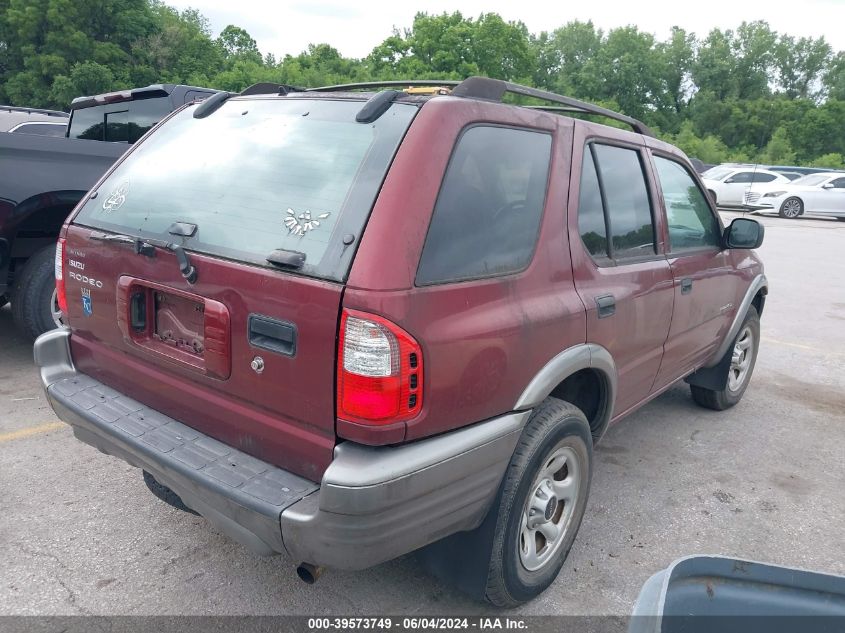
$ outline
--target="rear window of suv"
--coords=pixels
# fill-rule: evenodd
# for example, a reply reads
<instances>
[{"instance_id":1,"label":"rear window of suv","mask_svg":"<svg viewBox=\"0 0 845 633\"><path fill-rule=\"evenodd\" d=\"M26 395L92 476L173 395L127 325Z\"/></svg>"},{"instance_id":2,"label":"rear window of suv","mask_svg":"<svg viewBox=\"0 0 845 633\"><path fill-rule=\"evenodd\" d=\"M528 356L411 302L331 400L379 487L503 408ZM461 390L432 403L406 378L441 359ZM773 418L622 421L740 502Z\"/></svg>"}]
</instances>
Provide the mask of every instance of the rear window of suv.
<instances>
[{"instance_id":1,"label":"rear window of suv","mask_svg":"<svg viewBox=\"0 0 845 633\"><path fill-rule=\"evenodd\" d=\"M74 220L77 224L142 237L177 241L167 230L175 221L198 225L197 233L181 243L186 249L269 267L266 257L277 249L305 253L305 262L297 273L340 281L344 280L357 242L394 153L418 108L410 104L395 104L373 124L356 123L355 118L364 101L301 98L267 99L231 99L205 118L193 119L194 105L176 114L134 151L102 184L95 199L89 199Z\"/></svg>"}]
</instances>

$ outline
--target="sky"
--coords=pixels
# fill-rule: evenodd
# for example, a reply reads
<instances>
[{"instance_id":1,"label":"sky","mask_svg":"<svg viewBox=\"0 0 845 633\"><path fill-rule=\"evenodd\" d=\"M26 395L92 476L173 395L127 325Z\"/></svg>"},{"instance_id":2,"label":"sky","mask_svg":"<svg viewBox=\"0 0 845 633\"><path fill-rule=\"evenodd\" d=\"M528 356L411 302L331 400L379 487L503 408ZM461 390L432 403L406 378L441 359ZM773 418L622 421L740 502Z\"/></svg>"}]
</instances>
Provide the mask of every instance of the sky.
<instances>
[{"instance_id":1,"label":"sky","mask_svg":"<svg viewBox=\"0 0 845 633\"><path fill-rule=\"evenodd\" d=\"M394 26L401 30L411 26L416 12L440 13L458 10L466 17L476 17L483 12L497 12L506 20L522 20L531 32L550 31L572 20L591 20L603 30L631 24L656 35L659 40L667 39L671 27L677 25L702 37L713 28L735 28L743 21L765 19L774 30L794 36L824 36L835 50L845 50L845 0L681 0L667 1L629 0L549 0L542 2L527 0L454 0L450 2L439 0L392 1L362 0L347 2L331 0L165 0L166 4L182 9L189 7L197 9L209 19L215 35L230 23L245 28L257 42L262 53L273 53L278 59L287 54L295 55L306 49L309 43L330 43L346 57L364 57L391 33Z\"/></svg>"}]
</instances>

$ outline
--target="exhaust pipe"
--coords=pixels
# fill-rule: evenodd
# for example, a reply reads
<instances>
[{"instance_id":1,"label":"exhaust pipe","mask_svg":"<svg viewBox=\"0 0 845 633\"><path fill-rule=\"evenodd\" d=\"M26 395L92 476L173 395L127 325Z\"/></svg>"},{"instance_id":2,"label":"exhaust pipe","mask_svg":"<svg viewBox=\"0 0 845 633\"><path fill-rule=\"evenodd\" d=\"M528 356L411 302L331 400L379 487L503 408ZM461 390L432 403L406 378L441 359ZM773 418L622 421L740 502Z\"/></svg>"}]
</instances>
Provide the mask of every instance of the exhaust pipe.
<instances>
[{"instance_id":1,"label":"exhaust pipe","mask_svg":"<svg viewBox=\"0 0 845 633\"><path fill-rule=\"evenodd\" d=\"M310 585L314 585L323 572L325 568L308 563L302 563L296 568L296 572L299 578L304 582Z\"/></svg>"}]
</instances>

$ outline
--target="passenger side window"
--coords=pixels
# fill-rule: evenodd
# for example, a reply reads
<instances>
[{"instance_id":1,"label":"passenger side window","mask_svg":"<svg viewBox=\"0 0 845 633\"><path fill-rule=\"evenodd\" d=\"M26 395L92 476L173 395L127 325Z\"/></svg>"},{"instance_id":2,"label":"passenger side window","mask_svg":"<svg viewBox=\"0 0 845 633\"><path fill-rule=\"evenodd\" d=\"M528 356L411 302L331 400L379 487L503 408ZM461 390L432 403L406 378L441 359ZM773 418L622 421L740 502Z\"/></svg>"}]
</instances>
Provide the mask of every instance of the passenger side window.
<instances>
[{"instance_id":1,"label":"passenger side window","mask_svg":"<svg viewBox=\"0 0 845 633\"><path fill-rule=\"evenodd\" d=\"M595 144L593 148L599 181L603 191L610 246L609 256L616 259L654 254L654 229L650 202L639 152L635 150L607 145Z\"/></svg>"},{"instance_id":2,"label":"passenger side window","mask_svg":"<svg viewBox=\"0 0 845 633\"><path fill-rule=\"evenodd\" d=\"M840 189L845 189L845 178L839 178L832 181L830 182L833 186L833 188Z\"/></svg>"},{"instance_id":3,"label":"passenger side window","mask_svg":"<svg viewBox=\"0 0 845 633\"><path fill-rule=\"evenodd\" d=\"M494 276L520 271L527 266L534 252L546 194L552 137L546 133L492 126L476 126L468 129L460 138L450 160L437 200L421 257L416 279L418 286Z\"/></svg>"},{"instance_id":4,"label":"passenger side window","mask_svg":"<svg viewBox=\"0 0 845 633\"><path fill-rule=\"evenodd\" d=\"M671 250L675 252L709 247L718 248L720 244L720 234L718 222L711 211L704 194L686 169L679 163L656 155L654 159L666 209Z\"/></svg>"},{"instance_id":5,"label":"passenger side window","mask_svg":"<svg viewBox=\"0 0 845 633\"><path fill-rule=\"evenodd\" d=\"M754 175L752 172L740 172L735 174L726 180L726 184L751 183Z\"/></svg>"}]
</instances>

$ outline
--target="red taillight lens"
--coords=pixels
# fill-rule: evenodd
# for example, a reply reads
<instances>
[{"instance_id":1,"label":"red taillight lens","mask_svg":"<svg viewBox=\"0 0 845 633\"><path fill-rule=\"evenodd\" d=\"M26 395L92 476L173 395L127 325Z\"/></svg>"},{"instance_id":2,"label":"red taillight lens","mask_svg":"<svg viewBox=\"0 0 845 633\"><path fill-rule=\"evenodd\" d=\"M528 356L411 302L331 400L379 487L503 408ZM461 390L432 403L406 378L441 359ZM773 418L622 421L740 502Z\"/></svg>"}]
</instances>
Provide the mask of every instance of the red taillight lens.
<instances>
[{"instance_id":1,"label":"red taillight lens","mask_svg":"<svg viewBox=\"0 0 845 633\"><path fill-rule=\"evenodd\" d=\"M63 238L59 238L56 246L54 270L56 283L57 297L58 304L63 313L67 314L67 309L68 311L65 281L65 260L64 253L66 240Z\"/></svg>"},{"instance_id":2,"label":"red taillight lens","mask_svg":"<svg viewBox=\"0 0 845 633\"><path fill-rule=\"evenodd\" d=\"M421 409L423 388L423 369L421 348L415 339L390 321L374 315L343 309L340 327L338 362L338 416L345 420L371 425L387 424L415 417Z\"/></svg>"}]
</instances>

